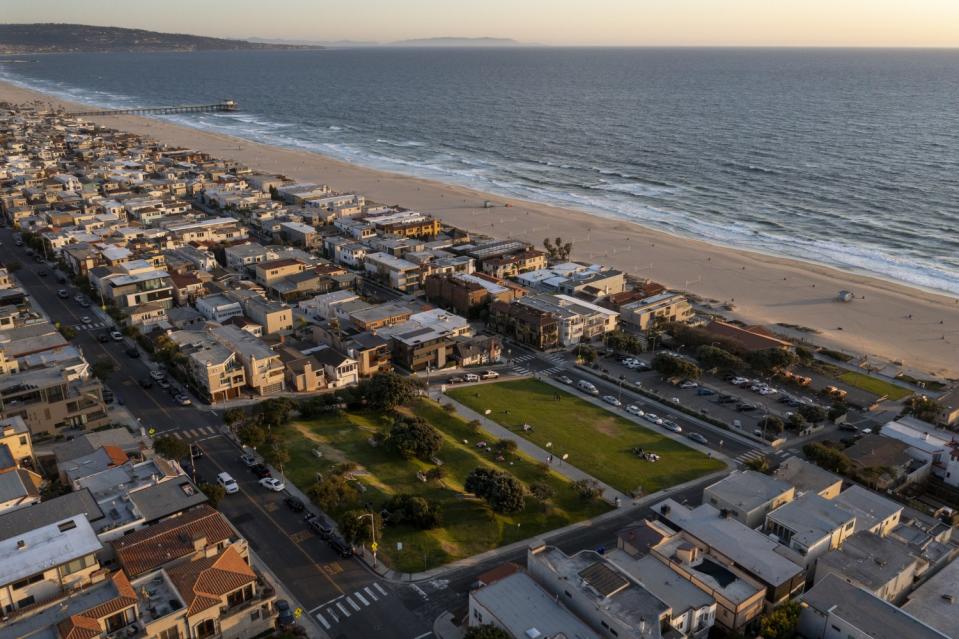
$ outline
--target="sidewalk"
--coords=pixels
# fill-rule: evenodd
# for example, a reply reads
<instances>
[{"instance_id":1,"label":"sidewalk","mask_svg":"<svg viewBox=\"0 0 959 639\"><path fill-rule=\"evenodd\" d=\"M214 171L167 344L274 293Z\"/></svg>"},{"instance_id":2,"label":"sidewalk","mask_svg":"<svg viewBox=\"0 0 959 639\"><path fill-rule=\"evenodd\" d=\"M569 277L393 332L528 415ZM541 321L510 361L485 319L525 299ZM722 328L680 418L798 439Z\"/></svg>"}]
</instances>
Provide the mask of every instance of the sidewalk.
<instances>
[{"instance_id":1,"label":"sidewalk","mask_svg":"<svg viewBox=\"0 0 959 639\"><path fill-rule=\"evenodd\" d=\"M438 392L432 398L436 400L452 404L458 413L468 420L478 420L482 425L483 429L498 439L511 439L517 442L518 449L535 460L545 462L552 454L499 424L449 397ZM594 481L603 489L602 498L612 505L629 503L631 497L602 482L581 470L557 458L551 465L551 470L573 482L584 479Z\"/></svg>"}]
</instances>

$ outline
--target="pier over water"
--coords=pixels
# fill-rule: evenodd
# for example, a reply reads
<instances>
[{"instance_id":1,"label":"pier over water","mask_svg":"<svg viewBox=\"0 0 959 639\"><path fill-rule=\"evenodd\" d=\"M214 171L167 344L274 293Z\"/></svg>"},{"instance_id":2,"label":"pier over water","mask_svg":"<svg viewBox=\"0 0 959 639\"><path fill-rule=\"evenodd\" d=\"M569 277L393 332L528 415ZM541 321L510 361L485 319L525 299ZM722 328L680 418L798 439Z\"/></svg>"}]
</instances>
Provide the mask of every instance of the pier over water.
<instances>
[{"instance_id":1,"label":"pier over water","mask_svg":"<svg viewBox=\"0 0 959 639\"><path fill-rule=\"evenodd\" d=\"M233 99L227 99L214 104L198 105L186 105L163 107L150 107L94 111L76 112L68 113L67 115L84 117L118 115L152 115L209 112L237 111L237 104Z\"/></svg>"}]
</instances>

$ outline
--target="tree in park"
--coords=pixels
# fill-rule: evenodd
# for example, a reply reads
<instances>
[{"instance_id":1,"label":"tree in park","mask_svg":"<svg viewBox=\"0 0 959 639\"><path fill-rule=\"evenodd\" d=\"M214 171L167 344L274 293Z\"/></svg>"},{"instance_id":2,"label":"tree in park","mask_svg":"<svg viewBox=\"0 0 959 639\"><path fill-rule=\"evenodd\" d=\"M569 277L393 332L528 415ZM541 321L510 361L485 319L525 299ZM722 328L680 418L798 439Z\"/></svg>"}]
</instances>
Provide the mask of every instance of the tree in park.
<instances>
[{"instance_id":1,"label":"tree in park","mask_svg":"<svg viewBox=\"0 0 959 639\"><path fill-rule=\"evenodd\" d=\"M276 428L284 425L289 421L291 413L294 407L294 403L288 398L278 397L280 398L270 398L257 404L254 409L254 415L259 423L264 427Z\"/></svg>"},{"instance_id":2,"label":"tree in park","mask_svg":"<svg viewBox=\"0 0 959 639\"><path fill-rule=\"evenodd\" d=\"M387 502L386 509L390 514L389 520L391 524L407 524L423 530L438 528L442 523L440 508L422 497L408 494L396 494Z\"/></svg>"},{"instance_id":3,"label":"tree in park","mask_svg":"<svg viewBox=\"0 0 959 639\"><path fill-rule=\"evenodd\" d=\"M782 419L775 415L767 415L760 419L758 424L759 428L764 430L767 433L778 435L784 431L785 425Z\"/></svg>"},{"instance_id":4,"label":"tree in park","mask_svg":"<svg viewBox=\"0 0 959 639\"><path fill-rule=\"evenodd\" d=\"M585 500L594 500L600 497L602 493L602 489L596 481L592 479L582 479L573 483L572 487L581 498Z\"/></svg>"},{"instance_id":5,"label":"tree in park","mask_svg":"<svg viewBox=\"0 0 959 639\"><path fill-rule=\"evenodd\" d=\"M464 635L464 639L510 639L510 635L503 630L493 625L483 625L473 626L469 627Z\"/></svg>"},{"instance_id":6,"label":"tree in park","mask_svg":"<svg viewBox=\"0 0 959 639\"><path fill-rule=\"evenodd\" d=\"M312 501L323 511L331 512L356 503L358 496L357 492L342 475L332 475L316 482L307 489L307 493Z\"/></svg>"},{"instance_id":7,"label":"tree in park","mask_svg":"<svg viewBox=\"0 0 959 639\"><path fill-rule=\"evenodd\" d=\"M669 378L678 377L693 379L698 379L701 375L701 371L698 366L683 359L669 355L665 353L660 353L655 356L652 362L652 368L665 377Z\"/></svg>"},{"instance_id":8,"label":"tree in park","mask_svg":"<svg viewBox=\"0 0 959 639\"><path fill-rule=\"evenodd\" d=\"M493 511L504 514L512 514L522 511L525 505L525 491L522 483L508 473L484 467L478 467L469 474L464 484L465 490L486 499Z\"/></svg>"},{"instance_id":9,"label":"tree in park","mask_svg":"<svg viewBox=\"0 0 959 639\"><path fill-rule=\"evenodd\" d=\"M365 383L364 388L366 399L370 407L376 410L391 410L398 406L408 403L418 395L421 385L415 378L405 377L392 372L378 373Z\"/></svg>"},{"instance_id":10,"label":"tree in park","mask_svg":"<svg viewBox=\"0 0 959 639\"><path fill-rule=\"evenodd\" d=\"M238 432L238 436L241 443L245 446L254 449L262 448L267 439L267 431L255 424L248 424L241 427Z\"/></svg>"},{"instance_id":11,"label":"tree in park","mask_svg":"<svg viewBox=\"0 0 959 639\"><path fill-rule=\"evenodd\" d=\"M555 491L551 485L542 481L535 481L529 485L530 494L539 501L545 502L552 498L555 495Z\"/></svg>"},{"instance_id":12,"label":"tree in park","mask_svg":"<svg viewBox=\"0 0 959 639\"><path fill-rule=\"evenodd\" d=\"M289 461L290 457L289 452L284 442L275 436L266 438L267 440L260 450L261 455L267 464L276 468L280 468Z\"/></svg>"},{"instance_id":13,"label":"tree in park","mask_svg":"<svg viewBox=\"0 0 959 639\"><path fill-rule=\"evenodd\" d=\"M223 415L224 422L228 425L232 426L242 421L246 415L242 408L230 408L225 411Z\"/></svg>"},{"instance_id":14,"label":"tree in park","mask_svg":"<svg viewBox=\"0 0 959 639\"><path fill-rule=\"evenodd\" d=\"M217 508L218 505L225 496L225 491L224 487L217 483L211 484L212 483L201 482L198 487L201 492L206 496L210 504L213 508Z\"/></svg>"},{"instance_id":15,"label":"tree in park","mask_svg":"<svg viewBox=\"0 0 959 639\"><path fill-rule=\"evenodd\" d=\"M819 406L815 405L801 405L798 409L798 413L809 422L816 424L820 423L826 419L827 415L826 410Z\"/></svg>"},{"instance_id":16,"label":"tree in park","mask_svg":"<svg viewBox=\"0 0 959 639\"><path fill-rule=\"evenodd\" d=\"M788 350L777 348L771 348L748 353L746 359L751 366L758 371L765 373L783 370L793 365L797 362L798 358L795 354Z\"/></svg>"},{"instance_id":17,"label":"tree in park","mask_svg":"<svg viewBox=\"0 0 959 639\"><path fill-rule=\"evenodd\" d=\"M362 510L355 509L344 512L338 519L337 527L346 540L352 543L360 543L372 541L373 530L371 526L370 517L370 513ZM378 539L383 529L383 521L381 517L378 513L373 513L374 523Z\"/></svg>"},{"instance_id":18,"label":"tree in park","mask_svg":"<svg viewBox=\"0 0 959 639\"><path fill-rule=\"evenodd\" d=\"M190 455L189 445L185 442L177 438L169 436L161 436L154 439L153 447L156 454L167 459L174 460L179 460Z\"/></svg>"},{"instance_id":19,"label":"tree in park","mask_svg":"<svg viewBox=\"0 0 959 639\"><path fill-rule=\"evenodd\" d=\"M925 396L916 395L906 399L902 414L911 415L917 418L931 423L935 423L939 419L941 411L941 407L936 401Z\"/></svg>"},{"instance_id":20,"label":"tree in park","mask_svg":"<svg viewBox=\"0 0 959 639\"><path fill-rule=\"evenodd\" d=\"M790 414L786 421L786 425L792 430L799 432L805 429L808 423L805 417L797 412Z\"/></svg>"},{"instance_id":21,"label":"tree in park","mask_svg":"<svg viewBox=\"0 0 959 639\"><path fill-rule=\"evenodd\" d=\"M439 452L442 447L443 440L442 436L437 430L420 417L412 417L396 422L392 427L387 438L387 443L405 459L418 458L424 460L428 460Z\"/></svg>"}]
</instances>

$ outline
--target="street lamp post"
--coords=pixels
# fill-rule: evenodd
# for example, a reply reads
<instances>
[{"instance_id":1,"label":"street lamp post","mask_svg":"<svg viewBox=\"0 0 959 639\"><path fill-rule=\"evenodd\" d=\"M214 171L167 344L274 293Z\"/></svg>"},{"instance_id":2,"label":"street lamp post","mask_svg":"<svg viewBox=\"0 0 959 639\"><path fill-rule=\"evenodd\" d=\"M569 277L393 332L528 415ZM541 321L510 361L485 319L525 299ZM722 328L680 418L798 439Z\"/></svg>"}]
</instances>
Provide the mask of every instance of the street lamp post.
<instances>
[{"instance_id":1,"label":"street lamp post","mask_svg":"<svg viewBox=\"0 0 959 639\"><path fill-rule=\"evenodd\" d=\"M620 374L619 379L618 401L622 402L621 401L623 386L623 385L625 381L625 375L621 375Z\"/></svg>"},{"instance_id":2,"label":"street lamp post","mask_svg":"<svg viewBox=\"0 0 959 639\"><path fill-rule=\"evenodd\" d=\"M371 548L374 568L376 567L376 558L378 547L375 534L375 515L371 512L358 516L357 519L359 520L370 517L372 538Z\"/></svg>"}]
</instances>

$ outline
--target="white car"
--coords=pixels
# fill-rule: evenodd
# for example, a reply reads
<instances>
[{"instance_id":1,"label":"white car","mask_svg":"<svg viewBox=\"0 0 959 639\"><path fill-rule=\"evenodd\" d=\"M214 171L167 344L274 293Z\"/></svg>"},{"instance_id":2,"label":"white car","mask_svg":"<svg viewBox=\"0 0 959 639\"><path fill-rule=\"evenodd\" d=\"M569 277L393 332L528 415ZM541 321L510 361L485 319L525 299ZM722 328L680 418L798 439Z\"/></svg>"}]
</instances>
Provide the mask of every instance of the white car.
<instances>
[{"instance_id":1,"label":"white car","mask_svg":"<svg viewBox=\"0 0 959 639\"><path fill-rule=\"evenodd\" d=\"M487 370L480 375L480 378L484 380L491 379L495 379L499 377L499 373L491 370Z\"/></svg>"},{"instance_id":2,"label":"white car","mask_svg":"<svg viewBox=\"0 0 959 639\"><path fill-rule=\"evenodd\" d=\"M243 464L248 467L251 467L257 464L257 459L251 454L247 453L242 455L241 455L240 459Z\"/></svg>"},{"instance_id":3,"label":"white car","mask_svg":"<svg viewBox=\"0 0 959 639\"><path fill-rule=\"evenodd\" d=\"M123 341L124 337L123 334L118 331L115 330L110 332L110 335L113 340L118 342Z\"/></svg>"},{"instance_id":4,"label":"white car","mask_svg":"<svg viewBox=\"0 0 959 639\"><path fill-rule=\"evenodd\" d=\"M607 403L616 407L621 407L622 405L621 401L615 397L611 395L606 395L601 399Z\"/></svg>"},{"instance_id":5,"label":"white car","mask_svg":"<svg viewBox=\"0 0 959 639\"><path fill-rule=\"evenodd\" d=\"M679 388L684 389L693 389L699 387L698 383L690 380L686 380L680 384Z\"/></svg>"},{"instance_id":6,"label":"white car","mask_svg":"<svg viewBox=\"0 0 959 639\"><path fill-rule=\"evenodd\" d=\"M233 494L239 492L239 486L229 473L222 472L217 475L217 481L224 489L227 494Z\"/></svg>"},{"instance_id":7,"label":"white car","mask_svg":"<svg viewBox=\"0 0 959 639\"><path fill-rule=\"evenodd\" d=\"M765 396L772 395L778 393L776 389L768 387L764 388L759 391L760 394Z\"/></svg>"},{"instance_id":8,"label":"white car","mask_svg":"<svg viewBox=\"0 0 959 639\"><path fill-rule=\"evenodd\" d=\"M682 433L682 427L675 422L670 420L664 420L662 425L666 429L676 433Z\"/></svg>"},{"instance_id":9,"label":"white car","mask_svg":"<svg viewBox=\"0 0 959 639\"><path fill-rule=\"evenodd\" d=\"M150 375L154 380L158 381L165 378L165 374L160 369L151 370Z\"/></svg>"},{"instance_id":10,"label":"white car","mask_svg":"<svg viewBox=\"0 0 959 639\"><path fill-rule=\"evenodd\" d=\"M635 404L629 404L625 410L629 413L639 416L643 416L645 413L639 406Z\"/></svg>"},{"instance_id":11,"label":"white car","mask_svg":"<svg viewBox=\"0 0 959 639\"><path fill-rule=\"evenodd\" d=\"M83 324L88 324L92 323L92 319L88 316L82 316L79 321Z\"/></svg>"},{"instance_id":12,"label":"white car","mask_svg":"<svg viewBox=\"0 0 959 639\"><path fill-rule=\"evenodd\" d=\"M282 492L285 488L285 483L278 479L271 477L266 477L259 480L260 485L268 489L277 492Z\"/></svg>"},{"instance_id":13,"label":"white car","mask_svg":"<svg viewBox=\"0 0 959 639\"><path fill-rule=\"evenodd\" d=\"M659 417L653 413L646 413L644 416L646 420L650 421L652 423L659 425L663 425L663 419Z\"/></svg>"},{"instance_id":14,"label":"white car","mask_svg":"<svg viewBox=\"0 0 959 639\"><path fill-rule=\"evenodd\" d=\"M480 379L479 375L472 373L464 375L466 383L467 382L476 382L480 381Z\"/></svg>"},{"instance_id":15,"label":"white car","mask_svg":"<svg viewBox=\"0 0 959 639\"><path fill-rule=\"evenodd\" d=\"M571 385L573 384L573 380L567 376L564 375L556 378L558 382L560 382L567 385Z\"/></svg>"}]
</instances>

